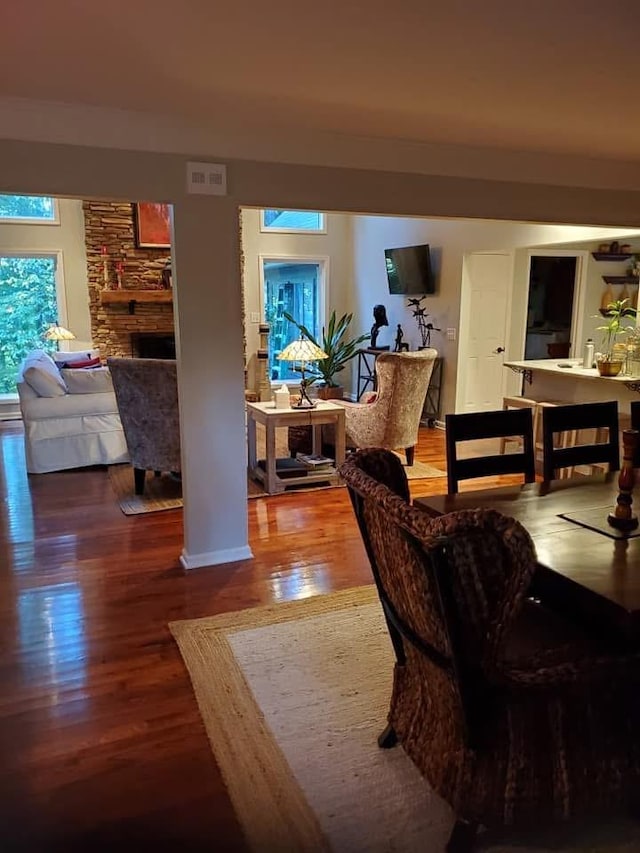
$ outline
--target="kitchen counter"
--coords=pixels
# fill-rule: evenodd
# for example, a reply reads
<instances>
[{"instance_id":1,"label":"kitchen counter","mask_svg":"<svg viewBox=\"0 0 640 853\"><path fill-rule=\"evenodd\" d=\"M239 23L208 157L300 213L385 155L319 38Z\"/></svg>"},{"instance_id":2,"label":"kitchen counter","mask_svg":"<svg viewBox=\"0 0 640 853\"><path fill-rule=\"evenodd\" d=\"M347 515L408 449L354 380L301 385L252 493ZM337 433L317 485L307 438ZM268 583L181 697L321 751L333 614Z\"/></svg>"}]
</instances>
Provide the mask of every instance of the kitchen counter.
<instances>
[{"instance_id":1,"label":"kitchen counter","mask_svg":"<svg viewBox=\"0 0 640 853\"><path fill-rule=\"evenodd\" d=\"M522 395L538 401L558 401L566 403L591 402L610 400L618 400L620 412L629 414L629 403L634 400L640 400L640 379L627 376L603 377L599 375L597 368L582 368L582 359L536 359L538 360L506 361L503 366L523 375ZM569 365L564 368L559 365Z\"/></svg>"}]
</instances>

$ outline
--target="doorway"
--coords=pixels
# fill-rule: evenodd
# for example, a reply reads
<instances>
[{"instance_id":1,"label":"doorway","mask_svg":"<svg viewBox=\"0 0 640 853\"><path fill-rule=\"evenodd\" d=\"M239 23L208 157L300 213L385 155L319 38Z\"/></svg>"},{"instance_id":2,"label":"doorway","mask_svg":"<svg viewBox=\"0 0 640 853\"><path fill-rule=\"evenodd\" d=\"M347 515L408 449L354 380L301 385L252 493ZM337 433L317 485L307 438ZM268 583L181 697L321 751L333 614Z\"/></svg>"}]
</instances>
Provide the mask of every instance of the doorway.
<instances>
[{"instance_id":1,"label":"doorway","mask_svg":"<svg viewBox=\"0 0 640 853\"><path fill-rule=\"evenodd\" d=\"M464 256L460 327L469 330L460 340L457 389L456 394L456 411L465 412L492 411L501 408L504 393L505 373L503 366L503 355L509 336L509 330L513 273L513 257L511 252L472 252Z\"/></svg>"},{"instance_id":2,"label":"doorway","mask_svg":"<svg viewBox=\"0 0 640 853\"><path fill-rule=\"evenodd\" d=\"M530 259L525 346L525 359L565 358L570 357L572 344L571 337L577 288L578 257L571 255L532 255Z\"/></svg>"}]
</instances>

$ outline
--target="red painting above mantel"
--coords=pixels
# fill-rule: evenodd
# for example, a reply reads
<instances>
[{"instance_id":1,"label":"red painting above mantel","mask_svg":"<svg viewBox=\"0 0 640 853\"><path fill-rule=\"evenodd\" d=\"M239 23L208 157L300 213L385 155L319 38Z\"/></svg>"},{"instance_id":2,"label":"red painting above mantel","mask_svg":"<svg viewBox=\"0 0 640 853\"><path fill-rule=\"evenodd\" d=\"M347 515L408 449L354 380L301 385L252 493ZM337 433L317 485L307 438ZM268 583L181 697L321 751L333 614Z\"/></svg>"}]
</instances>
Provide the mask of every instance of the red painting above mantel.
<instances>
[{"instance_id":1,"label":"red painting above mantel","mask_svg":"<svg viewBox=\"0 0 640 853\"><path fill-rule=\"evenodd\" d=\"M137 248L171 248L170 225L170 205L162 203L140 202L134 204L135 235Z\"/></svg>"}]
</instances>

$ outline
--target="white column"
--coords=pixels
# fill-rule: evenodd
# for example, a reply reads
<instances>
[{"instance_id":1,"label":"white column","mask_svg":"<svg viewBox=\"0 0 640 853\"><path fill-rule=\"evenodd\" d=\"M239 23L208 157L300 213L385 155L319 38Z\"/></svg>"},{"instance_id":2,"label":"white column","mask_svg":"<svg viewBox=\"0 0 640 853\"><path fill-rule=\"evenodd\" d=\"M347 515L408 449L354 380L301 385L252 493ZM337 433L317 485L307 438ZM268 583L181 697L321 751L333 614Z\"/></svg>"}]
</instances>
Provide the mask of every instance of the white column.
<instances>
[{"instance_id":1,"label":"white column","mask_svg":"<svg viewBox=\"0 0 640 853\"><path fill-rule=\"evenodd\" d=\"M180 562L189 569L253 557L248 544L245 418L244 411L243 341L239 260L239 235L237 205L229 199L187 196L174 205L173 277L181 425L184 510L184 547Z\"/></svg>"}]
</instances>

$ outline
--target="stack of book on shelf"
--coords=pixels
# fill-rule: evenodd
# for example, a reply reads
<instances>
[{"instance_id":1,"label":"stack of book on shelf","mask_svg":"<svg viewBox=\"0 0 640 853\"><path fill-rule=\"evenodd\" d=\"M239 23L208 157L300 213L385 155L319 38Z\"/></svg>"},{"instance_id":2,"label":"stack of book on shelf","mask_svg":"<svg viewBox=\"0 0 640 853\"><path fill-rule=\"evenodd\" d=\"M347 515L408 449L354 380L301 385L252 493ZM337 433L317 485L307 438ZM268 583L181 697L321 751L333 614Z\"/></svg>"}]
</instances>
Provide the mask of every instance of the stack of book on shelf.
<instances>
[{"instance_id":1,"label":"stack of book on shelf","mask_svg":"<svg viewBox=\"0 0 640 853\"><path fill-rule=\"evenodd\" d=\"M319 454L310 454L296 453L296 459L303 464L309 470L318 471L330 468L334 465L334 460Z\"/></svg>"}]
</instances>

